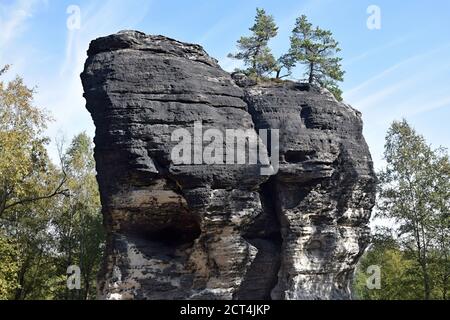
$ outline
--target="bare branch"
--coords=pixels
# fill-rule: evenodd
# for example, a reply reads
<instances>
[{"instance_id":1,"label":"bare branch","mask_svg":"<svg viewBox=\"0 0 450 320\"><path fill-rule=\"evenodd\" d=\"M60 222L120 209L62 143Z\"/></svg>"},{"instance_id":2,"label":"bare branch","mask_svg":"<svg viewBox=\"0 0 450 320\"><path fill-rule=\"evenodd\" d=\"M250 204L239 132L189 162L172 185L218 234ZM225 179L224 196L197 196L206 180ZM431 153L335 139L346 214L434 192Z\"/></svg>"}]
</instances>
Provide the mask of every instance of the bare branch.
<instances>
[{"instance_id":1,"label":"bare branch","mask_svg":"<svg viewBox=\"0 0 450 320\"><path fill-rule=\"evenodd\" d=\"M15 206L33 202L52 198L58 195L63 195L67 196L68 189L63 189L63 187L67 180L67 176L64 170L63 171L63 178L56 189L50 194L49 195L34 197L25 198L12 203L8 205L5 205L3 211L0 211L0 216L5 211Z\"/></svg>"}]
</instances>

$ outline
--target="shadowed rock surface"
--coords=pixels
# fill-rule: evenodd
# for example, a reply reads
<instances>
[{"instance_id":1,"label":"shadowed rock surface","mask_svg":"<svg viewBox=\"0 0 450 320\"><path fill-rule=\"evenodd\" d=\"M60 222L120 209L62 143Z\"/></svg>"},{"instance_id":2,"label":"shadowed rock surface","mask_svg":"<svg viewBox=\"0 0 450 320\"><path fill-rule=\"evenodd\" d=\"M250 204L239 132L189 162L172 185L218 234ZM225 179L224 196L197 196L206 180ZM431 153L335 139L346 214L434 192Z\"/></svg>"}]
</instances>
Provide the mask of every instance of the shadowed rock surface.
<instances>
[{"instance_id":1,"label":"shadowed rock surface","mask_svg":"<svg viewBox=\"0 0 450 320\"><path fill-rule=\"evenodd\" d=\"M357 111L315 88L290 82L275 84L256 84L239 74L229 75L199 46L180 42L161 36L151 36L135 31L126 31L91 42L82 78L87 106L96 126L95 155L105 224L108 234L106 254L99 285L99 297L105 299L345 299L351 298L349 286L355 264L368 243L369 230L367 225L374 202L375 181L370 154L363 137L361 116ZM171 136L178 129L192 134L192 145L206 147L216 140L196 138L194 122L203 124L202 133L214 128L226 136L226 129L247 130L237 138L254 138L260 142L259 162L252 162L247 156L241 164L209 164L192 156L193 164L180 164L172 159L172 152L180 142ZM267 143L267 147L256 137L260 129L280 129L280 170L273 176L260 175L272 147ZM257 151L255 144L238 144L235 151ZM230 153L230 144L221 143L225 155Z\"/></svg>"}]
</instances>

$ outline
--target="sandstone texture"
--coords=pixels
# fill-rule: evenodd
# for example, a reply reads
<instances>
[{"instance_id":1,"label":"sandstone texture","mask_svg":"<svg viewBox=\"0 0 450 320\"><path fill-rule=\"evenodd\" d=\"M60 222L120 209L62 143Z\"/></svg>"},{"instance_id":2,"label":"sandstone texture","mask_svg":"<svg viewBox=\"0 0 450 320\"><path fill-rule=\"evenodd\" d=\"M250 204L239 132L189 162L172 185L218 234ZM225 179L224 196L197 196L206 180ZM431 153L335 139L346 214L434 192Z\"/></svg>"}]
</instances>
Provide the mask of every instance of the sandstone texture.
<instances>
[{"instance_id":1,"label":"sandstone texture","mask_svg":"<svg viewBox=\"0 0 450 320\"><path fill-rule=\"evenodd\" d=\"M240 74L229 75L198 45L184 43L162 36L151 36L135 31L125 31L98 39L91 43L82 78L87 106L96 126L95 155L105 225L108 235L104 264L99 279L99 299L351 299L350 284L355 265L369 242L368 222L374 202L376 180L369 151L362 134L362 121L359 112L347 105L336 101L330 93L307 85L291 82L257 84ZM195 136L195 122L203 124L201 134L213 128L225 134L227 129L239 129L259 139L259 147L249 143L235 147L250 151L258 149L260 157L255 164L247 156L245 161L233 164L209 163L193 158L193 163L175 163L172 153L179 141L174 141L173 134L178 129L192 134L192 144L204 148L213 142ZM258 137L261 129L279 129L279 149ZM273 175L260 174L275 149L279 155L279 170ZM223 143L224 154L230 153L230 145Z\"/></svg>"}]
</instances>

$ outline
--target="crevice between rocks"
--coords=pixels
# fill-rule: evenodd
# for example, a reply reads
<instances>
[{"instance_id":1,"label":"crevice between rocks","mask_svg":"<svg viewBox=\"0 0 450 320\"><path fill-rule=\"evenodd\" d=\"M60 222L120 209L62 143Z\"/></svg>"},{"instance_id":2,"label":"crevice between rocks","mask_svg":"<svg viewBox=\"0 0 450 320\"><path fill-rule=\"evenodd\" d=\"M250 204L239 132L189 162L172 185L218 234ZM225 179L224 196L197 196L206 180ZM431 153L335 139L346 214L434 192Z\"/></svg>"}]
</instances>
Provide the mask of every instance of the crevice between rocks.
<instances>
[{"instance_id":1,"label":"crevice between rocks","mask_svg":"<svg viewBox=\"0 0 450 320\"><path fill-rule=\"evenodd\" d=\"M280 228L276 206L276 198L274 190L274 177L271 177L267 182L260 186L259 192L263 211L261 215L257 217L252 225L250 225L243 235L244 239L253 246L257 248L258 252L245 276L243 281L237 293L235 294L234 299L239 300L271 300L271 294L278 282L278 275L281 265L281 250L283 241Z\"/></svg>"},{"instance_id":2,"label":"crevice between rocks","mask_svg":"<svg viewBox=\"0 0 450 320\"><path fill-rule=\"evenodd\" d=\"M233 300L272 300L272 292L279 282L278 276L281 266L283 241L280 224L279 208L277 208L276 185L276 176L272 176L258 188L262 207L262 212L248 228L244 232L243 237L248 243L257 248L258 252L244 278L239 289L233 296ZM255 130L259 137L259 129L269 129L259 127L255 111L245 92L243 100L247 105L246 111L250 114ZM270 136L266 146L269 158L271 155Z\"/></svg>"}]
</instances>

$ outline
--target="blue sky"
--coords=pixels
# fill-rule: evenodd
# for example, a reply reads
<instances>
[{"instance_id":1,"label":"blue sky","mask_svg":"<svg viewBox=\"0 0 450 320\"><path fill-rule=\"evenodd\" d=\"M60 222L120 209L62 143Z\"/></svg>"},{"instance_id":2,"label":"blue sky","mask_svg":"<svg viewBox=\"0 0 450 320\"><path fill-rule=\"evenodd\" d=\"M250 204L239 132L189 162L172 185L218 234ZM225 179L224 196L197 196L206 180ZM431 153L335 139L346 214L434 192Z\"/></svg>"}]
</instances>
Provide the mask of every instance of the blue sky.
<instances>
[{"instance_id":1,"label":"blue sky","mask_svg":"<svg viewBox=\"0 0 450 320\"><path fill-rule=\"evenodd\" d=\"M156 0L150 1L124 0L0 0L0 65L13 64L10 75L21 74L28 85L37 87L36 104L49 110L55 120L49 127L47 134L52 138L62 134L68 139L75 134L84 130L93 136L95 128L85 107L79 75L82 70L88 44L92 39L124 29L135 29L152 34L162 34L183 41L201 43L208 53L218 59L224 69L231 71L238 63L225 57L228 53L234 51L236 39L248 32L248 28L252 25L256 7L262 7L274 16L279 26L279 36L270 43L274 53L281 54L288 48L290 32L297 16L305 13L313 24L332 30L342 49L343 64L347 73L343 85L345 101L363 112L366 136L377 167L380 167L386 130L394 119L405 118L435 146L449 147L450 125L450 2L445 0L428 1L346 0L288 0L284 1L264 0L199 0L185 1ZM366 24L369 15L366 10L372 4L381 9L381 30L369 30ZM81 15L80 29L69 30L66 22L70 15L66 12L70 5L79 6ZM299 77L302 70L297 70L294 75ZM50 153L55 154L53 145Z\"/></svg>"}]
</instances>

